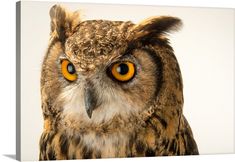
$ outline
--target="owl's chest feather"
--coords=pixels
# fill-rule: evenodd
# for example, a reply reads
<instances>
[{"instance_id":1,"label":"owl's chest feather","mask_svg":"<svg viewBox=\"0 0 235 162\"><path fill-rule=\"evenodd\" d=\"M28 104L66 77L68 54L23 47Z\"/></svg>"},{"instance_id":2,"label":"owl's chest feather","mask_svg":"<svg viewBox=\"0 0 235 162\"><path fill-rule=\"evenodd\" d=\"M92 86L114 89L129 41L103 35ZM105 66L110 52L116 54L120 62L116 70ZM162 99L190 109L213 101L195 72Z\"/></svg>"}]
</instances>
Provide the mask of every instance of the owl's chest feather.
<instances>
[{"instance_id":1,"label":"owl's chest feather","mask_svg":"<svg viewBox=\"0 0 235 162\"><path fill-rule=\"evenodd\" d=\"M80 146L77 146L77 149L81 148L80 156L83 157L87 156L86 155L86 151L84 151L84 148L90 150L92 153L90 158L97 158L99 155L105 158L110 157L126 157L127 153L130 152L130 149L128 148L130 139L130 134L126 132L117 132L119 133L114 133L102 134L102 135L95 133L91 133L85 134L81 136L81 141Z\"/></svg>"},{"instance_id":2,"label":"owl's chest feather","mask_svg":"<svg viewBox=\"0 0 235 162\"><path fill-rule=\"evenodd\" d=\"M134 140L134 133L127 132L123 132L105 133L101 134L93 131L93 132L80 133L71 135L67 134L67 131L66 131L55 134L51 133L44 136L42 135L43 140L47 145L47 149L45 149L45 156L51 156L45 159L53 159L52 153L56 159L77 159L86 158L84 159L91 158L100 158L123 157L132 156L132 147ZM52 152L48 152L48 150L51 151ZM43 155L43 151L41 155Z\"/></svg>"},{"instance_id":3,"label":"owl's chest feather","mask_svg":"<svg viewBox=\"0 0 235 162\"><path fill-rule=\"evenodd\" d=\"M40 144L40 159L43 160L48 159L52 160L59 159L73 159L102 158L125 157L137 157L150 156L173 155L198 154L197 147L188 127L186 127L187 129L182 132L177 133L176 135L170 138L167 135L165 131L152 125L148 124L144 127L136 129L136 127L125 127L125 129L118 127L121 129L111 129L106 126L107 130L100 131L96 129L74 131L69 128L47 131L45 130L41 137Z\"/></svg>"}]
</instances>

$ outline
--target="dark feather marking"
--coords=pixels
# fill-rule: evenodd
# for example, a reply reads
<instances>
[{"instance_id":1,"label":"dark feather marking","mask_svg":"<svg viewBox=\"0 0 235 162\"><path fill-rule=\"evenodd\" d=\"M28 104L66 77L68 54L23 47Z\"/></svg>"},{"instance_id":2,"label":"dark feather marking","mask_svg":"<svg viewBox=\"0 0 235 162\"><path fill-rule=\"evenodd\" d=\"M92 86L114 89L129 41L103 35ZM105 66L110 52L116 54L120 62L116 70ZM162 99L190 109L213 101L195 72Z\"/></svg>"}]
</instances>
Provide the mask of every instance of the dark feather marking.
<instances>
[{"instance_id":1,"label":"dark feather marking","mask_svg":"<svg viewBox=\"0 0 235 162\"><path fill-rule=\"evenodd\" d=\"M178 155L180 155L180 147L178 145L177 154Z\"/></svg>"},{"instance_id":2,"label":"dark feather marking","mask_svg":"<svg viewBox=\"0 0 235 162\"><path fill-rule=\"evenodd\" d=\"M168 154L169 153L165 152L161 155L164 156L168 156Z\"/></svg>"},{"instance_id":3,"label":"dark feather marking","mask_svg":"<svg viewBox=\"0 0 235 162\"><path fill-rule=\"evenodd\" d=\"M137 154L142 154L144 152L145 148L145 146L143 142L141 141L137 141L136 144L136 148Z\"/></svg>"},{"instance_id":4,"label":"dark feather marking","mask_svg":"<svg viewBox=\"0 0 235 162\"><path fill-rule=\"evenodd\" d=\"M75 159L73 160L77 159L75 152L72 156L72 159Z\"/></svg>"},{"instance_id":5,"label":"dark feather marking","mask_svg":"<svg viewBox=\"0 0 235 162\"><path fill-rule=\"evenodd\" d=\"M174 138L170 143L169 148L169 152L175 153L177 148L176 140Z\"/></svg>"},{"instance_id":6,"label":"dark feather marking","mask_svg":"<svg viewBox=\"0 0 235 162\"><path fill-rule=\"evenodd\" d=\"M145 156L149 157L154 156L155 156L155 151L153 149L149 148L148 147L145 153Z\"/></svg>"},{"instance_id":7,"label":"dark feather marking","mask_svg":"<svg viewBox=\"0 0 235 162\"><path fill-rule=\"evenodd\" d=\"M44 132L41 136L40 143L40 151L41 153L45 152L46 148L46 141L48 141L44 138L46 138L46 134Z\"/></svg>"},{"instance_id":8,"label":"dark feather marking","mask_svg":"<svg viewBox=\"0 0 235 162\"><path fill-rule=\"evenodd\" d=\"M176 147L177 151L177 155L180 155L180 147L179 138L179 134L177 132L176 136L177 146Z\"/></svg>"},{"instance_id":9,"label":"dark feather marking","mask_svg":"<svg viewBox=\"0 0 235 162\"><path fill-rule=\"evenodd\" d=\"M162 146L165 148L167 148L168 144L169 144L169 140L165 138L164 138L162 142Z\"/></svg>"},{"instance_id":10,"label":"dark feather marking","mask_svg":"<svg viewBox=\"0 0 235 162\"><path fill-rule=\"evenodd\" d=\"M93 153L92 149L88 149L85 145L82 150L82 158L85 159L91 159L92 157L92 153Z\"/></svg>"},{"instance_id":11,"label":"dark feather marking","mask_svg":"<svg viewBox=\"0 0 235 162\"><path fill-rule=\"evenodd\" d=\"M40 161L45 160L47 160L46 152L44 151L40 151L39 158Z\"/></svg>"},{"instance_id":12,"label":"dark feather marking","mask_svg":"<svg viewBox=\"0 0 235 162\"><path fill-rule=\"evenodd\" d=\"M50 131L52 132L48 133L48 143L51 144L53 139L54 139L55 134L56 136L56 131Z\"/></svg>"},{"instance_id":13,"label":"dark feather marking","mask_svg":"<svg viewBox=\"0 0 235 162\"><path fill-rule=\"evenodd\" d=\"M68 144L68 140L65 134L62 134L60 137L59 141L61 149L61 153L64 155L67 155L69 143Z\"/></svg>"},{"instance_id":14,"label":"dark feather marking","mask_svg":"<svg viewBox=\"0 0 235 162\"><path fill-rule=\"evenodd\" d=\"M181 135L183 142L185 150L185 153L183 154L186 154L186 151L187 147L186 149L187 144L186 146L186 140L184 134L181 134Z\"/></svg>"},{"instance_id":15,"label":"dark feather marking","mask_svg":"<svg viewBox=\"0 0 235 162\"><path fill-rule=\"evenodd\" d=\"M134 141L135 143L137 136L136 138L136 133L135 133L131 135L130 134L129 144L125 146L127 147L125 148L126 150L126 156L129 157L133 157L133 154L131 150L134 146Z\"/></svg>"},{"instance_id":16,"label":"dark feather marking","mask_svg":"<svg viewBox=\"0 0 235 162\"><path fill-rule=\"evenodd\" d=\"M154 121L150 119L152 118L150 118L146 120L146 123L150 123L152 127L155 131L157 136L161 135L160 134L160 130L156 127L158 126L153 122Z\"/></svg>"},{"instance_id":17,"label":"dark feather marking","mask_svg":"<svg viewBox=\"0 0 235 162\"><path fill-rule=\"evenodd\" d=\"M47 154L48 154L46 150L47 150L47 148L51 143L53 139L53 138L56 133L55 131L52 131L48 133L44 133L41 135L40 144L40 155L39 159L42 160L47 159Z\"/></svg>"},{"instance_id":18,"label":"dark feather marking","mask_svg":"<svg viewBox=\"0 0 235 162\"><path fill-rule=\"evenodd\" d=\"M167 122L162 118L155 113L152 115L157 118L155 119L158 119L162 126L166 129L167 127Z\"/></svg>"},{"instance_id":19,"label":"dark feather marking","mask_svg":"<svg viewBox=\"0 0 235 162\"><path fill-rule=\"evenodd\" d=\"M39 157L39 161L43 161L45 158L42 152L40 152Z\"/></svg>"},{"instance_id":20,"label":"dark feather marking","mask_svg":"<svg viewBox=\"0 0 235 162\"><path fill-rule=\"evenodd\" d=\"M80 143L81 139L80 135L76 135L74 138L74 145L76 146Z\"/></svg>"},{"instance_id":21,"label":"dark feather marking","mask_svg":"<svg viewBox=\"0 0 235 162\"><path fill-rule=\"evenodd\" d=\"M186 152L184 153L187 155L197 155L199 154L197 146L194 140L191 135L190 135L188 131L186 131L184 135L185 149Z\"/></svg>"},{"instance_id":22,"label":"dark feather marking","mask_svg":"<svg viewBox=\"0 0 235 162\"><path fill-rule=\"evenodd\" d=\"M149 123L150 123L151 127L151 128L155 130L155 133L156 137L160 137L161 135L161 130L157 127L156 123L153 122L153 119L151 119L155 117L159 122L159 118L158 120L156 116L154 115L156 114L152 114L152 118L148 118L150 119L148 119L144 122ZM162 124L160 121L161 125L162 125ZM165 129L164 125L163 126Z\"/></svg>"},{"instance_id":23,"label":"dark feather marking","mask_svg":"<svg viewBox=\"0 0 235 162\"><path fill-rule=\"evenodd\" d=\"M192 155L197 155L199 154L197 145L193 137L193 135L191 131L191 129L188 122L184 116L183 117L185 125L185 129L183 133L184 135L184 137L186 141L185 149L187 153L191 155L194 154Z\"/></svg>"},{"instance_id":24,"label":"dark feather marking","mask_svg":"<svg viewBox=\"0 0 235 162\"><path fill-rule=\"evenodd\" d=\"M48 160L56 160L56 157L54 149L50 148L49 149L49 150L47 154L48 156Z\"/></svg>"},{"instance_id":25,"label":"dark feather marking","mask_svg":"<svg viewBox=\"0 0 235 162\"><path fill-rule=\"evenodd\" d=\"M137 138L135 133L131 135L130 134L129 144L129 148L132 148L133 146L135 140L136 142L136 138Z\"/></svg>"}]
</instances>

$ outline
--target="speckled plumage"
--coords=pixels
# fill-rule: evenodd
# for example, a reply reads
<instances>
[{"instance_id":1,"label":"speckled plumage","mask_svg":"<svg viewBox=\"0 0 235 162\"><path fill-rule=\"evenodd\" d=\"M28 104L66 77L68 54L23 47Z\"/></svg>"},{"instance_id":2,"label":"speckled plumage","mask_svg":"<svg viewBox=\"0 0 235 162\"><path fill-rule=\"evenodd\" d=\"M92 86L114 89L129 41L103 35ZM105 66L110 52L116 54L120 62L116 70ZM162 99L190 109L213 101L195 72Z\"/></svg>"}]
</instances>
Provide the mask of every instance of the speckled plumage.
<instances>
[{"instance_id":1,"label":"speckled plumage","mask_svg":"<svg viewBox=\"0 0 235 162\"><path fill-rule=\"evenodd\" d=\"M56 5L50 9L51 23L51 37L47 53L42 66L41 79L41 86L42 108L44 120L44 129L40 141L40 160L94 158L121 157L155 156L170 155L187 155L198 154L198 150L190 127L183 114L183 90L182 79L179 66L176 58L166 36L166 33L178 29L182 22L177 18L164 16L151 18L135 25L131 22L100 20L94 20L84 21L80 20L78 12L69 12L60 6ZM110 78L107 73L107 69L112 63L120 60L131 61L136 64L136 75L130 82L124 83L119 83ZM70 60L76 68L78 79L74 82L69 82L62 76L60 62L64 58ZM84 102L84 94L87 90L94 99L96 106L90 119L85 112L86 99Z\"/></svg>"}]
</instances>

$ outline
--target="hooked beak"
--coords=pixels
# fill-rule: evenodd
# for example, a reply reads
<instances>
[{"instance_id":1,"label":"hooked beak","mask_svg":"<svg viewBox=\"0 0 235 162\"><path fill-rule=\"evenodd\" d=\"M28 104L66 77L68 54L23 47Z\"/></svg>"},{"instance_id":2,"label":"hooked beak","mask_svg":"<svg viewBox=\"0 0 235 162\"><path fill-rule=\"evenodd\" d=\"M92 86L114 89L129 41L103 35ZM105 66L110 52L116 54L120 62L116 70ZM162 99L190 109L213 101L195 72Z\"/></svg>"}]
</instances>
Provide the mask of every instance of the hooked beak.
<instances>
[{"instance_id":1,"label":"hooked beak","mask_svg":"<svg viewBox=\"0 0 235 162\"><path fill-rule=\"evenodd\" d=\"M95 94L96 94L94 89L92 85L87 85L87 87L85 87L84 92L85 107L88 117L90 118L92 117L92 113L93 111L97 106L97 98Z\"/></svg>"}]
</instances>

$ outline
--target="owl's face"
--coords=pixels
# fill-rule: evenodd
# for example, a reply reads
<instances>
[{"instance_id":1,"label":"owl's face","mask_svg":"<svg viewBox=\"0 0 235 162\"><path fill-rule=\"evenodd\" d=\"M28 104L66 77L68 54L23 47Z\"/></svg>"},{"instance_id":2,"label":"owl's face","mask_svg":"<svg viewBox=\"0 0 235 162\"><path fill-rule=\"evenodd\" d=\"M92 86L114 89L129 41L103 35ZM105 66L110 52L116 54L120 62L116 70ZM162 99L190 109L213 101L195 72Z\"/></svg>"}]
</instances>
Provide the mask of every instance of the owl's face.
<instances>
[{"instance_id":1,"label":"owl's face","mask_svg":"<svg viewBox=\"0 0 235 162\"><path fill-rule=\"evenodd\" d=\"M64 121L94 124L107 122L116 117L120 117L124 120L140 114L156 101L159 92L164 81L163 74L163 62L160 54L172 50L163 33L174 28L181 23L179 19L171 17L159 17L151 19L137 25L129 22L98 20L82 21L75 19L73 14L69 14L63 9L57 6L51 9L52 27L51 42L43 64L41 85L42 83L42 96L50 101L51 111L62 113L61 117Z\"/></svg>"}]
</instances>

